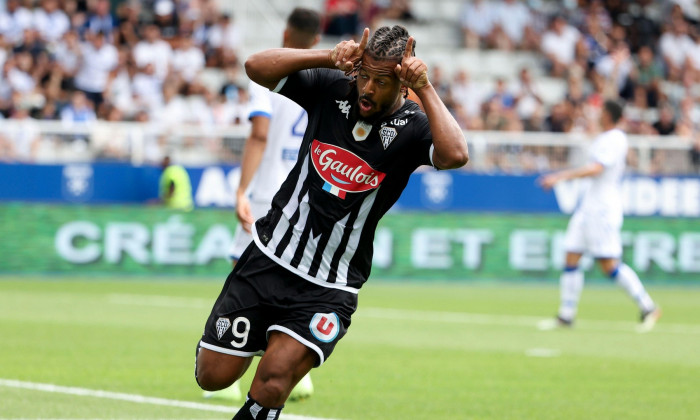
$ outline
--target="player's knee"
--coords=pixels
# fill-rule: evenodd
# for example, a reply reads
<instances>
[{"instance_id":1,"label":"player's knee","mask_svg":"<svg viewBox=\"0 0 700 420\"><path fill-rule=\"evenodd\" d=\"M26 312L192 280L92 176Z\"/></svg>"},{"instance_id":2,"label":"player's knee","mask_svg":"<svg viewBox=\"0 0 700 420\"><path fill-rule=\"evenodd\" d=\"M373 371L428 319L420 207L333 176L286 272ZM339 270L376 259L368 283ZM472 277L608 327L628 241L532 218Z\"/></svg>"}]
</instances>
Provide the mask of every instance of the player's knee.
<instances>
[{"instance_id":1,"label":"player's knee","mask_svg":"<svg viewBox=\"0 0 700 420\"><path fill-rule=\"evenodd\" d=\"M210 391L215 391L224 389L231 385L237 378L227 373L227 369L223 369L212 361L204 357L200 354L197 355L195 370L195 378L197 383L203 390Z\"/></svg>"},{"instance_id":2,"label":"player's knee","mask_svg":"<svg viewBox=\"0 0 700 420\"><path fill-rule=\"evenodd\" d=\"M229 386L233 383L230 379L223 377L219 371L213 367L208 366L204 363L197 363L195 378L201 389L208 391L215 391L227 388Z\"/></svg>"},{"instance_id":3,"label":"player's knee","mask_svg":"<svg viewBox=\"0 0 700 420\"><path fill-rule=\"evenodd\" d=\"M278 401L283 401L293 388L292 383L293 383L291 375L280 371L267 371L259 375L261 389L262 387L266 395L272 400Z\"/></svg>"}]
</instances>

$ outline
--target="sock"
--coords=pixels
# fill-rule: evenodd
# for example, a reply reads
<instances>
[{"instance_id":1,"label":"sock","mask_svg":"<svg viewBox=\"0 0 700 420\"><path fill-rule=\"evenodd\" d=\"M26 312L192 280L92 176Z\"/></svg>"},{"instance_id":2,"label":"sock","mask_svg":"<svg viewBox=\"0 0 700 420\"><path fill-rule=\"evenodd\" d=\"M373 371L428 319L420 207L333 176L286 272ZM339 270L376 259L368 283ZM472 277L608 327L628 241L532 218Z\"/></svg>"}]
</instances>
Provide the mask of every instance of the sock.
<instances>
[{"instance_id":1,"label":"sock","mask_svg":"<svg viewBox=\"0 0 700 420\"><path fill-rule=\"evenodd\" d=\"M616 269L610 274L610 278L616 281L637 304L641 311L645 313L651 311L655 308L655 304L646 291L639 278L635 272L627 265L621 262Z\"/></svg>"},{"instance_id":2,"label":"sock","mask_svg":"<svg viewBox=\"0 0 700 420\"><path fill-rule=\"evenodd\" d=\"M561 318L568 321L573 321L576 315L578 304L584 283L584 276L582 271L576 266L567 266L564 270L560 277L560 305L558 315Z\"/></svg>"},{"instance_id":3,"label":"sock","mask_svg":"<svg viewBox=\"0 0 700 420\"><path fill-rule=\"evenodd\" d=\"M265 408L251 397L249 392L245 403L233 418L232 420L278 420L282 409L284 406L273 408Z\"/></svg>"}]
</instances>

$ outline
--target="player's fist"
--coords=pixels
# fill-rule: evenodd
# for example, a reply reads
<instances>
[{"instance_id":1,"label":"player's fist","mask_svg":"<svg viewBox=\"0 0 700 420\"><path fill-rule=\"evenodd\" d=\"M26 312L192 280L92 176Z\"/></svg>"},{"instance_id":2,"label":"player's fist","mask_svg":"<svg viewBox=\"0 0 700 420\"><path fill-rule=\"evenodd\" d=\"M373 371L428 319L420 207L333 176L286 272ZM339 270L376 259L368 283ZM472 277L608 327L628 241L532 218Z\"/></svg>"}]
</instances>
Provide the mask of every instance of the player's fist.
<instances>
[{"instance_id":1,"label":"player's fist","mask_svg":"<svg viewBox=\"0 0 700 420\"><path fill-rule=\"evenodd\" d=\"M342 41L335 46L329 53L329 60L331 65L345 72L351 71L361 59L369 39L369 28L365 28L361 39L359 43L355 42L354 40Z\"/></svg>"},{"instance_id":2,"label":"player's fist","mask_svg":"<svg viewBox=\"0 0 700 420\"><path fill-rule=\"evenodd\" d=\"M236 214L238 219L241 226L246 232L251 233L251 226L254 221L251 210L249 201L245 194L239 194L237 198L236 210Z\"/></svg>"},{"instance_id":3,"label":"player's fist","mask_svg":"<svg viewBox=\"0 0 700 420\"><path fill-rule=\"evenodd\" d=\"M414 41L413 37L409 37L401 63L396 65L395 72L402 84L415 91L417 91L429 84L427 72L427 65L421 60L413 56L413 47Z\"/></svg>"},{"instance_id":4,"label":"player's fist","mask_svg":"<svg viewBox=\"0 0 700 420\"><path fill-rule=\"evenodd\" d=\"M560 180L557 174L553 173L554 174L549 174L541 176L537 179L537 182L543 189L548 190L554 187Z\"/></svg>"}]
</instances>

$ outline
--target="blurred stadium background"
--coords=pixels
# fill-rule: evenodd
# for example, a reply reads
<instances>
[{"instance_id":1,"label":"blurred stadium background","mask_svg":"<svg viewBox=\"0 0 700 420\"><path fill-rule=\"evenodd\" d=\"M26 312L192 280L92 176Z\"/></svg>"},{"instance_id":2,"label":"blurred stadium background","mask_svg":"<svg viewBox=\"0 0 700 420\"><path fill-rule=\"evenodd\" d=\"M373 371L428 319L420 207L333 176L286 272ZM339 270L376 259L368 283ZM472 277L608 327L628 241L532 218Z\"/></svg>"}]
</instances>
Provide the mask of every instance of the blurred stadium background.
<instances>
[{"instance_id":1,"label":"blurred stadium background","mask_svg":"<svg viewBox=\"0 0 700 420\"><path fill-rule=\"evenodd\" d=\"M417 55L427 62L433 84L466 132L472 161L461 171L416 173L395 208L384 218L376 237L373 277L363 292L354 326L329 363L315 373L316 395L308 401L288 404L287 418L397 419L698 418L700 377L700 221L700 6L697 1L549 0L145 0L0 0L0 299L0 418L227 418L236 402L202 400L190 372L194 346L214 298L229 269L225 254L236 222L233 210L243 143L247 135L247 79L241 65L252 52L280 45L285 18L294 6L312 7L326 15L322 49L364 28L396 23L404 25L417 40ZM625 114L631 146L625 183L625 257L664 308L665 316L651 335L634 334L635 308L594 269L588 272L579 325L572 331L542 333L534 328L537 320L554 314L558 298L557 281L563 262L562 235L584 182L567 182L548 194L534 185L538 174L581 163L594 133L603 99L620 98L627 103ZM195 210L179 213L156 205L161 160L167 155L186 168L192 181Z\"/></svg>"}]
</instances>

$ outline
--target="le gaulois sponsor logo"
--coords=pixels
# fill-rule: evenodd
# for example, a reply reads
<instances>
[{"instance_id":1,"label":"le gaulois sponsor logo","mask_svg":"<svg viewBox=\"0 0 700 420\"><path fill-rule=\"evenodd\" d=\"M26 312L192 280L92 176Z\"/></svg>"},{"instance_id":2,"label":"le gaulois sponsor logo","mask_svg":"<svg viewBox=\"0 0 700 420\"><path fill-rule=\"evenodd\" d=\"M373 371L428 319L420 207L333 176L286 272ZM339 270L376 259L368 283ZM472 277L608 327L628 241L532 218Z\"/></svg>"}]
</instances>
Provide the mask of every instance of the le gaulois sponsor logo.
<instances>
[{"instance_id":1,"label":"le gaulois sponsor logo","mask_svg":"<svg viewBox=\"0 0 700 420\"><path fill-rule=\"evenodd\" d=\"M363 192L377 188L384 178L385 174L374 169L366 162L354 154L339 147L314 140L312 144L312 159L314 167L325 182L324 189L341 198L345 198L345 192Z\"/></svg>"}]
</instances>

